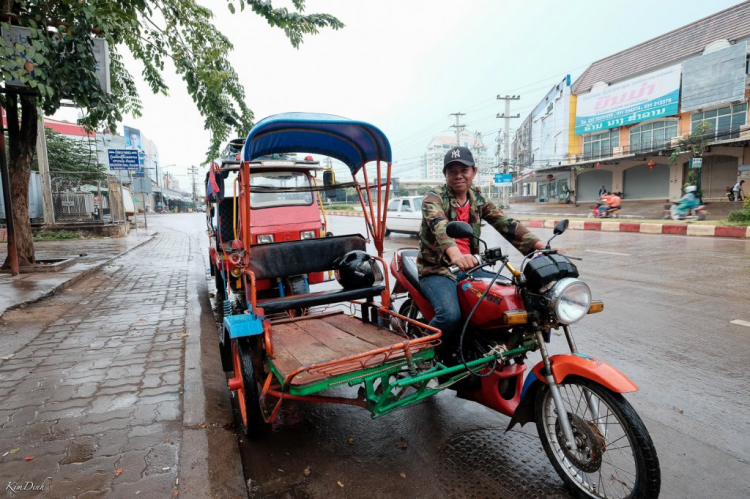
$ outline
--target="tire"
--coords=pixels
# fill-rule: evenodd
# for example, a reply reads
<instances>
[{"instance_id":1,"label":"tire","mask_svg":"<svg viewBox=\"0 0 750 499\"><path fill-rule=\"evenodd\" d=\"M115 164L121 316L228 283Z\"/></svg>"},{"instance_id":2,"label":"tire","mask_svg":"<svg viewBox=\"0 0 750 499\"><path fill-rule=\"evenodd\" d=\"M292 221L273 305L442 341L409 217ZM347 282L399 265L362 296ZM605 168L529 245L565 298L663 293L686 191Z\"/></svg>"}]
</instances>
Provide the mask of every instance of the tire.
<instances>
[{"instance_id":1,"label":"tire","mask_svg":"<svg viewBox=\"0 0 750 499\"><path fill-rule=\"evenodd\" d=\"M589 211L587 215L587 218L595 218L595 216L593 212Z\"/></svg>"},{"instance_id":2,"label":"tire","mask_svg":"<svg viewBox=\"0 0 750 499\"><path fill-rule=\"evenodd\" d=\"M615 393L592 381L572 376L559 385L562 397L574 426L576 441L580 446L572 451L562 448L559 442L562 431L557 423L557 413L549 388L545 385L538 390L535 404L535 412L537 428L545 452L565 484L578 498L625 497L635 499L658 497L661 483L659 461L651 437L636 412L621 394ZM594 422L588 404L581 402L586 389L597 401L600 421L607 428L604 436ZM580 448L593 442L592 450L598 448L598 452L584 454ZM591 470L585 472L582 467Z\"/></svg>"},{"instance_id":3,"label":"tire","mask_svg":"<svg viewBox=\"0 0 750 499\"><path fill-rule=\"evenodd\" d=\"M245 338L232 340L232 355L235 377L240 377L242 383L240 388L235 391L239 412L240 425L243 433L248 437L254 439L260 437L265 423L261 411L259 396L258 384L255 378L255 372L252 359L252 353L249 341Z\"/></svg>"},{"instance_id":4,"label":"tire","mask_svg":"<svg viewBox=\"0 0 750 499\"><path fill-rule=\"evenodd\" d=\"M734 202L735 201L735 197L733 193L729 193L731 194L728 194L728 199L730 202Z\"/></svg>"},{"instance_id":5,"label":"tire","mask_svg":"<svg viewBox=\"0 0 750 499\"><path fill-rule=\"evenodd\" d=\"M701 212L702 213L698 213L697 216L699 221L703 221L706 220L706 214Z\"/></svg>"},{"instance_id":6,"label":"tire","mask_svg":"<svg viewBox=\"0 0 750 499\"><path fill-rule=\"evenodd\" d=\"M424 322L424 318L422 314L416 306L411 298L409 298L403 303L399 309L399 314L420 322ZM410 338L417 338L421 336L414 326L410 327L406 327L404 328L407 334Z\"/></svg>"},{"instance_id":7,"label":"tire","mask_svg":"<svg viewBox=\"0 0 750 499\"><path fill-rule=\"evenodd\" d=\"M226 285L222 276L222 271L216 267L214 279L215 277L216 296L216 304L220 309L223 305L223 302L226 298Z\"/></svg>"},{"instance_id":8,"label":"tire","mask_svg":"<svg viewBox=\"0 0 750 499\"><path fill-rule=\"evenodd\" d=\"M386 228L385 232L385 236L391 236L389 235L393 232L392 231Z\"/></svg>"}]
</instances>

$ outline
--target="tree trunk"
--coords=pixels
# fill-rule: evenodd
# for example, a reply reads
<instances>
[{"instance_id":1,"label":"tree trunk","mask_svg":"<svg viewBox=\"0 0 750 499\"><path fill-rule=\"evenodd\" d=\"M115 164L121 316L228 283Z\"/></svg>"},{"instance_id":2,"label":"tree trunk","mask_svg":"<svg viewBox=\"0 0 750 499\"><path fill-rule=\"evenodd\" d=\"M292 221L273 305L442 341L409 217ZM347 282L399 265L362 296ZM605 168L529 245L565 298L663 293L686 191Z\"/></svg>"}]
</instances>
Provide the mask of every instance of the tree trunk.
<instances>
[{"instance_id":1,"label":"tree trunk","mask_svg":"<svg viewBox=\"0 0 750 499\"><path fill-rule=\"evenodd\" d=\"M29 183L33 154L36 146L38 113L34 96L24 95L20 96L22 123L19 124L18 109L18 96L9 93L7 100L8 106L6 110L7 116L9 144L9 160L10 194L13 204L12 214L15 224L15 234L19 263L22 266L36 263L29 213ZM9 268L9 261L7 257L2 268Z\"/></svg>"}]
</instances>

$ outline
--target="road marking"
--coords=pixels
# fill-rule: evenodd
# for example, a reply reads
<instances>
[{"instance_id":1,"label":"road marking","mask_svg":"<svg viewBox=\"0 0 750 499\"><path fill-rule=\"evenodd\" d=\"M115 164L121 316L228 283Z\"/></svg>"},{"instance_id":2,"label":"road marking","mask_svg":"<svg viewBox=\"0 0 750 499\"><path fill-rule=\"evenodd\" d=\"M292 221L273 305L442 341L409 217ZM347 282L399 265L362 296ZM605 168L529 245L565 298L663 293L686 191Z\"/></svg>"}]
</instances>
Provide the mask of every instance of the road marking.
<instances>
[{"instance_id":1,"label":"road marking","mask_svg":"<svg viewBox=\"0 0 750 499\"><path fill-rule=\"evenodd\" d=\"M631 254L604 251L587 249L586 252L591 252L605 254L623 256L631 256Z\"/></svg>"},{"instance_id":2,"label":"road marking","mask_svg":"<svg viewBox=\"0 0 750 499\"><path fill-rule=\"evenodd\" d=\"M749 327L750 327L750 322L742 320L734 320L729 323L734 324Z\"/></svg>"}]
</instances>

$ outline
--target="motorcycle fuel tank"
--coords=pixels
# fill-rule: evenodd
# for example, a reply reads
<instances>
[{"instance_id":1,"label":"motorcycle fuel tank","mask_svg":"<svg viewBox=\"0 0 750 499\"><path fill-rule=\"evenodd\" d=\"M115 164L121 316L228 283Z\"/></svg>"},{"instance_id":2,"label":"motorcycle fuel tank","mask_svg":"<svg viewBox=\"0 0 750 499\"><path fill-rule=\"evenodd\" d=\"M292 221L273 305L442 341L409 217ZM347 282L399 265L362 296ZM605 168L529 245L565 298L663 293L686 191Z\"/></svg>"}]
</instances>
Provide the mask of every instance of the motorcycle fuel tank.
<instances>
[{"instance_id":1,"label":"motorcycle fuel tank","mask_svg":"<svg viewBox=\"0 0 750 499\"><path fill-rule=\"evenodd\" d=\"M503 320L503 313L507 311L525 310L522 297L516 293L517 289L514 285L501 285L496 282L492 287L472 318L471 325L484 330L502 327L508 327ZM459 282L457 290L462 316L467 317L486 290L491 279L487 278L478 278L476 279L466 279Z\"/></svg>"}]
</instances>

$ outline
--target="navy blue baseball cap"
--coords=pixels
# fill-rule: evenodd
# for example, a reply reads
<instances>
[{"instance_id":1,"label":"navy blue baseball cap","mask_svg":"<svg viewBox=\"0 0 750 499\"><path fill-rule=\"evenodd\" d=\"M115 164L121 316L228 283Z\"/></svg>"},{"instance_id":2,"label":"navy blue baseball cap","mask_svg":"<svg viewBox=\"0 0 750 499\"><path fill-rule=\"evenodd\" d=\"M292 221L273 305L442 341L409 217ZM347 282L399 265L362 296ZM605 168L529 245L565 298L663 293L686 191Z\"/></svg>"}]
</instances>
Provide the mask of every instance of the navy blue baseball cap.
<instances>
[{"instance_id":1,"label":"navy blue baseball cap","mask_svg":"<svg viewBox=\"0 0 750 499\"><path fill-rule=\"evenodd\" d=\"M457 146L450 149L444 156L444 165L443 172L444 174L448 165L452 163L460 163L469 166L475 166L474 158L469 148L461 146Z\"/></svg>"}]
</instances>

